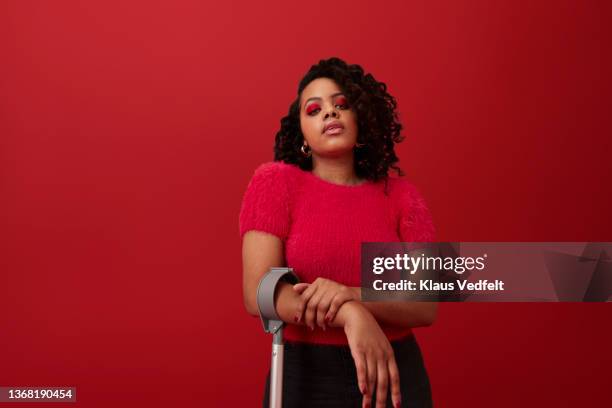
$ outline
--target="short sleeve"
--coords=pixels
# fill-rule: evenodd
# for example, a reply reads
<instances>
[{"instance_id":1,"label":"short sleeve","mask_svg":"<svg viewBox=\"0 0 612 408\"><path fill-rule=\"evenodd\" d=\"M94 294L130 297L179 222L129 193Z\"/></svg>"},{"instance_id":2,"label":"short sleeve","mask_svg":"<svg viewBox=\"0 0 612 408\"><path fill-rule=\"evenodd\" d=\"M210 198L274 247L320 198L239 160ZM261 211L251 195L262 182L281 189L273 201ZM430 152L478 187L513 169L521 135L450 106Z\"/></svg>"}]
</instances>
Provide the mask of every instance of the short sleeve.
<instances>
[{"instance_id":1,"label":"short sleeve","mask_svg":"<svg viewBox=\"0 0 612 408\"><path fill-rule=\"evenodd\" d=\"M244 195L239 216L239 229L241 239L248 230L256 230L272 234L284 241L287 237L289 229L289 196L282 163L276 162L269 162L261 165L256 169L248 185Z\"/></svg>"},{"instance_id":2,"label":"short sleeve","mask_svg":"<svg viewBox=\"0 0 612 408\"><path fill-rule=\"evenodd\" d=\"M434 242L436 233L431 214L429 209L424 199L418 190L410 183L405 181L400 185L399 204L399 234L402 242Z\"/></svg>"}]
</instances>

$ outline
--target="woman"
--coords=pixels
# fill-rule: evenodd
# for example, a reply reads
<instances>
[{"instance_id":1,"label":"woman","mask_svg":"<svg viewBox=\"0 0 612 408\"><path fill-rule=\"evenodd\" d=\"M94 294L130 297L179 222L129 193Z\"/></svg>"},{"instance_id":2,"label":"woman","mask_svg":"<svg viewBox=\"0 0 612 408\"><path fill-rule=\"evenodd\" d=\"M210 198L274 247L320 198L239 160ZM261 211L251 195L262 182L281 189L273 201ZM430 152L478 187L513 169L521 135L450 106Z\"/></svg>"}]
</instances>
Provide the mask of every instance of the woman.
<instances>
[{"instance_id":1,"label":"woman","mask_svg":"<svg viewBox=\"0 0 612 408\"><path fill-rule=\"evenodd\" d=\"M292 103L276 137L274 161L261 165L255 172L247 188L240 213L240 232L243 242L243 284L245 307L250 314L257 316L256 292L259 279L273 266L291 266L303 283L292 286L286 282L277 292L275 300L278 314L286 324L283 399L284 407L352 407L359 406L428 407L432 405L429 382L420 351L410 328L431 325L436 316L436 304L420 302L362 302L360 288L360 242L416 242L433 241L434 229L429 211L417 190L408 181L387 176L391 168L401 175L393 145L402 141L401 126L397 119L396 101L386 90L386 85L363 71L359 65L349 65L337 58L330 58L312 66L300 83L296 100ZM262 406L268 407L269 372Z\"/></svg>"}]
</instances>

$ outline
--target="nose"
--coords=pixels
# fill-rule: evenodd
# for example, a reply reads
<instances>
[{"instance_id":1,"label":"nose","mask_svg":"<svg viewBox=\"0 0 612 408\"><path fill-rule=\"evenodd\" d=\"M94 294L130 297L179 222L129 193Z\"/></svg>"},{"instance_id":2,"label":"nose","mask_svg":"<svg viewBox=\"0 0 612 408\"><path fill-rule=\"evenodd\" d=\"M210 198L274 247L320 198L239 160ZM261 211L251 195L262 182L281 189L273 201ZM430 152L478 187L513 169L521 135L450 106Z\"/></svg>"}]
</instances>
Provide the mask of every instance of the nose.
<instances>
[{"instance_id":1,"label":"nose","mask_svg":"<svg viewBox=\"0 0 612 408\"><path fill-rule=\"evenodd\" d=\"M324 119L326 119L331 116L331 117L336 118L340 115L339 114L336 109L334 105L332 105L327 111L325 115Z\"/></svg>"}]
</instances>

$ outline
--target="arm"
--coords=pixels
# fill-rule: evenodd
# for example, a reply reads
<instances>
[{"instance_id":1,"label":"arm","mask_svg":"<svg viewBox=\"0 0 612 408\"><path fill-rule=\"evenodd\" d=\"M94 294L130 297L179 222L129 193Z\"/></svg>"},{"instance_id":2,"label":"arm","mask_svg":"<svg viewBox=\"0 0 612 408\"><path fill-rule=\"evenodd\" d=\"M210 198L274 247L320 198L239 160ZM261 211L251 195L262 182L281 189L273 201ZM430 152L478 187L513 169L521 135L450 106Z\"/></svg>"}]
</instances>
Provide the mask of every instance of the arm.
<instances>
[{"instance_id":1,"label":"arm","mask_svg":"<svg viewBox=\"0 0 612 408\"><path fill-rule=\"evenodd\" d=\"M285 266L282 241L276 236L258 231L252 230L244 235L242 250L243 264L243 295L245 308L249 314L258 317L259 313L256 298L259 281L271 267L281 267ZM426 324L419 324L423 319L414 318L418 311L411 304L403 305L398 302L363 302L362 304L379 321L386 324L395 324L404 326L413 324L413 326ZM292 285L281 281L275 294L275 304L278 315L285 323L296 324L296 311L302 303L301 295L292 289ZM335 319L329 324L334 327L344 327L346 308L340 307ZM361 289L357 287L351 288L356 300L361 301ZM303 319L298 323L304 325Z\"/></svg>"},{"instance_id":2,"label":"arm","mask_svg":"<svg viewBox=\"0 0 612 408\"><path fill-rule=\"evenodd\" d=\"M399 299L395 301L391 299L383 301L371 302L362 302L361 287L349 287L332 280L324 278L317 278L312 284L304 283L299 283L293 286L294 291L300 293L301 301L297 303L297 314L308 326L312 327L316 324L323 328L335 319L336 314L344 303L354 301L358 303L369 312L381 325L403 327L401 328L430 326L435 319L437 311L437 302L421 302L407 301Z\"/></svg>"},{"instance_id":3,"label":"arm","mask_svg":"<svg viewBox=\"0 0 612 408\"><path fill-rule=\"evenodd\" d=\"M259 311L257 305L257 289L259 282L263 276L272 267L281 267L285 266L282 241L276 236L255 230L251 230L244 235L242 248L243 268L243 295L245 307L248 313L254 316L259 316ZM281 282L278 287L275 296L276 310L282 320L287 323L296 324L294 315L300 301L300 295L294 291L289 283Z\"/></svg>"},{"instance_id":4,"label":"arm","mask_svg":"<svg viewBox=\"0 0 612 408\"><path fill-rule=\"evenodd\" d=\"M272 267L281 267L285 266L282 241L275 235L253 230L244 235L242 248L243 268L243 297L246 311L253 316L259 317L259 312L257 304L257 289L259 282L263 276ZM296 322L296 311L302 303L301 295L293 290L293 285L286 282L280 282L275 294L275 302L276 310L281 320L286 323L304 325L304 320ZM329 324L333 327L344 327L350 308L340 308L334 321Z\"/></svg>"},{"instance_id":5,"label":"arm","mask_svg":"<svg viewBox=\"0 0 612 408\"><path fill-rule=\"evenodd\" d=\"M417 188L406 180L396 180L397 204L399 208L399 221L398 228L400 242L434 242L436 233L431 214L423 197ZM436 318L437 312L437 302L393 301L389 300L382 302L362 302L362 305L369 310L379 323L392 326L415 327L430 326ZM361 287L350 287L351 291L355 294L355 298L362 301Z\"/></svg>"},{"instance_id":6,"label":"arm","mask_svg":"<svg viewBox=\"0 0 612 408\"><path fill-rule=\"evenodd\" d=\"M417 327L430 326L435 321L437 314L437 302L419 302L397 301L371 302L362 302L361 291L361 287L349 287L354 294L355 299L359 301L376 319L381 325L407 327Z\"/></svg>"}]
</instances>

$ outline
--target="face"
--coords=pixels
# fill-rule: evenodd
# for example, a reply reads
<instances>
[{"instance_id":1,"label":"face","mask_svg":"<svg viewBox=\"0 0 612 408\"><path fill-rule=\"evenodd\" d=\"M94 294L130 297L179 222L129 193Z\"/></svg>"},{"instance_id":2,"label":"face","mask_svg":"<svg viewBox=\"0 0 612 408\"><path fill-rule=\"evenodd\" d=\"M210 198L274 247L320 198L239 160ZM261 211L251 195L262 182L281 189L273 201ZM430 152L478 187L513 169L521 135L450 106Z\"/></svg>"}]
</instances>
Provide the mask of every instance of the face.
<instances>
[{"instance_id":1,"label":"face","mask_svg":"<svg viewBox=\"0 0 612 408\"><path fill-rule=\"evenodd\" d=\"M309 83L302 92L300 100L300 118L301 130L307 144L312 150L313 156L337 157L348 154L353 154L353 148L357 141L358 133L356 115L349 105L345 96L336 82L328 78L317 78Z\"/></svg>"}]
</instances>

